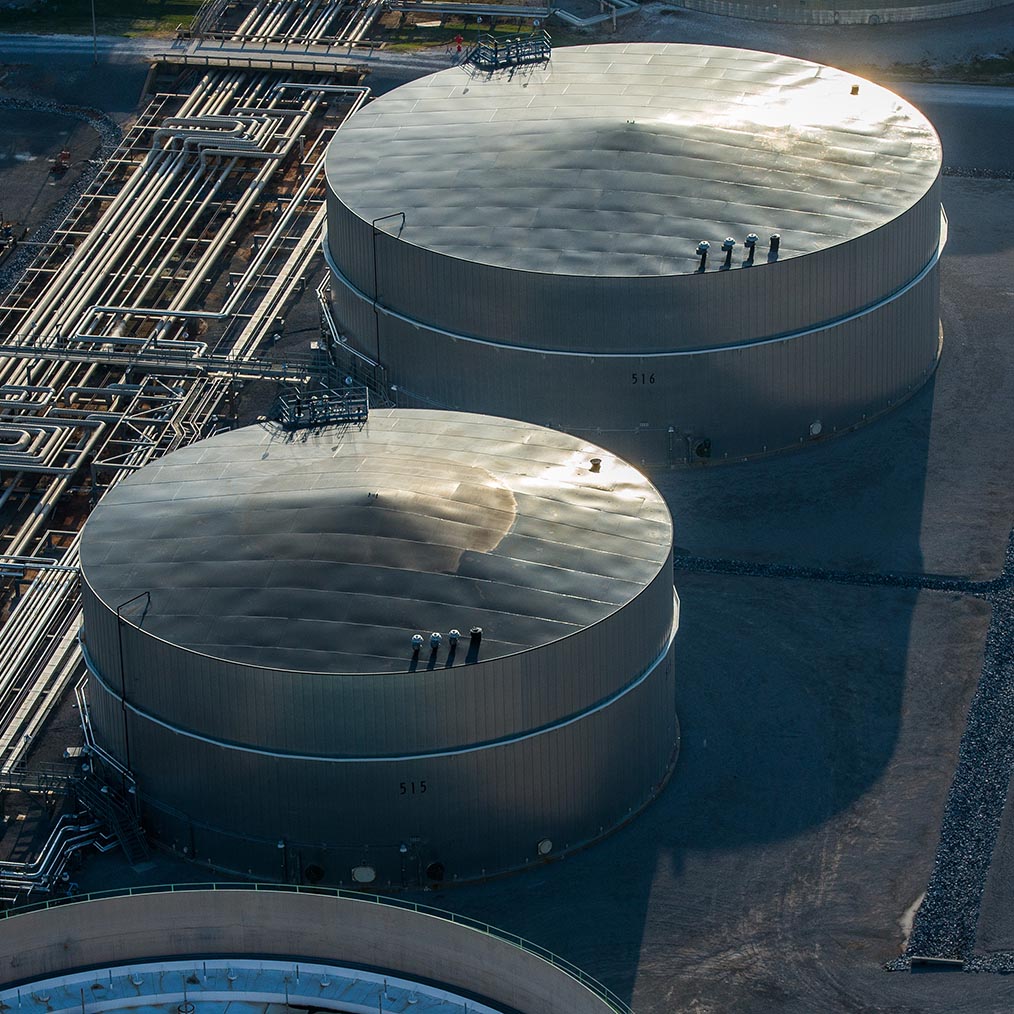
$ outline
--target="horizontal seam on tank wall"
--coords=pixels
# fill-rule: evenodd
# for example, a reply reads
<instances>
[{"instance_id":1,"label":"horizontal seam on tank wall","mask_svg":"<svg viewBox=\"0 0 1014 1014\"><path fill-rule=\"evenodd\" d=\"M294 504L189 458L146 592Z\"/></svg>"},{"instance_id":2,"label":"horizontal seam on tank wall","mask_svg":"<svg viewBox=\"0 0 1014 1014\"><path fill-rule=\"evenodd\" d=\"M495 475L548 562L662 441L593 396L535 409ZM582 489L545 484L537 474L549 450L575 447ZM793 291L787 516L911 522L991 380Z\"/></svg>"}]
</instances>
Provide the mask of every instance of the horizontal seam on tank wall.
<instances>
[{"instance_id":1,"label":"horizontal seam on tank wall","mask_svg":"<svg viewBox=\"0 0 1014 1014\"><path fill-rule=\"evenodd\" d=\"M466 746L406 754L336 756L303 754L253 747L221 740L182 728L155 716L127 701L123 702L125 707L140 717L177 734L225 749L287 760L328 763L362 763L415 761L467 754L510 745L564 728L593 715L609 707L645 682L665 660L671 651L679 625L678 598L674 591L674 611L672 625L665 645L657 657L641 674L606 698L568 717L526 732ZM105 681L88 652L86 645L81 643L82 654L90 674L113 699L121 701L121 695Z\"/></svg>"},{"instance_id":2,"label":"horizontal seam on tank wall","mask_svg":"<svg viewBox=\"0 0 1014 1014\"><path fill-rule=\"evenodd\" d=\"M731 344L698 348L655 351L602 352L592 349L576 350L548 349L519 345L467 335L422 322L383 305L356 287L338 268L331 254L326 236L323 242L324 257L334 277L355 295L382 314L401 321L417 329L426 330L455 340L513 352L529 353L547 356L579 357L585 359L645 359L718 354L791 341L847 324L883 308L904 295L920 283L938 264L947 241L948 221L942 205L940 211L941 224L938 245L926 264L917 275L889 294L873 303L842 316L821 322L803 329Z\"/></svg>"}]
</instances>

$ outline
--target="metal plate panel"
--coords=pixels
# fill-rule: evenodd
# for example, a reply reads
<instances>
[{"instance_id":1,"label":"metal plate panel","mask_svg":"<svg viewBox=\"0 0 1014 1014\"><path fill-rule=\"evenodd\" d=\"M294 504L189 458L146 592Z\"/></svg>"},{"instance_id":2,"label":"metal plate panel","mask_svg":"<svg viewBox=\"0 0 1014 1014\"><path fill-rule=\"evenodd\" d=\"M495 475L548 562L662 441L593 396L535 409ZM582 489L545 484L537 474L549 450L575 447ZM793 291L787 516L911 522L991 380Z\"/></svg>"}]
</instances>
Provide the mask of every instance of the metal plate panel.
<instances>
[{"instance_id":1,"label":"metal plate panel","mask_svg":"<svg viewBox=\"0 0 1014 1014\"><path fill-rule=\"evenodd\" d=\"M714 458L737 458L791 447L810 441L810 424L820 419L823 435L848 430L892 407L922 385L935 368L939 351L938 272L934 267L913 289L864 316L790 340L690 355L620 356L603 358L594 354L558 356L458 340L381 315L381 345L399 352L390 358L390 379L404 405L421 404L505 414L525 413L532 421L565 428L647 464L677 464L686 461L686 440L712 439ZM642 435L652 451L639 452ZM342 289L334 288L336 302L342 298Z\"/></svg>"},{"instance_id":2,"label":"metal plate panel","mask_svg":"<svg viewBox=\"0 0 1014 1014\"><path fill-rule=\"evenodd\" d=\"M604 835L655 796L667 776L679 739L674 710L674 668L671 656L635 692L578 723L502 749L420 762L342 766L300 761L283 762L221 750L209 744L191 743L131 716L130 734L146 823L160 841L196 859L229 869L283 879L298 876L311 861L323 867L325 883L348 882L353 866L365 861L377 868L381 884L398 887L425 882L425 867L434 860L444 863L449 881L520 867L537 861L536 844L551 838L556 856ZM115 723L119 704L92 689L93 709ZM299 856L298 870L282 871L281 863ZM400 791L414 782L416 791Z\"/></svg>"},{"instance_id":3,"label":"metal plate panel","mask_svg":"<svg viewBox=\"0 0 1014 1014\"><path fill-rule=\"evenodd\" d=\"M663 652L674 627L670 560L635 598L600 623L536 649L472 664L447 666L446 654L430 661L427 648L416 672L381 677L345 674L295 673L227 661L187 651L151 636L129 621L118 631L115 615L85 586L85 639L93 663L112 693L120 693L119 672L125 673L127 705L180 731L255 750L324 757L371 757L461 749L535 731L593 708L620 692Z\"/></svg>"}]
</instances>

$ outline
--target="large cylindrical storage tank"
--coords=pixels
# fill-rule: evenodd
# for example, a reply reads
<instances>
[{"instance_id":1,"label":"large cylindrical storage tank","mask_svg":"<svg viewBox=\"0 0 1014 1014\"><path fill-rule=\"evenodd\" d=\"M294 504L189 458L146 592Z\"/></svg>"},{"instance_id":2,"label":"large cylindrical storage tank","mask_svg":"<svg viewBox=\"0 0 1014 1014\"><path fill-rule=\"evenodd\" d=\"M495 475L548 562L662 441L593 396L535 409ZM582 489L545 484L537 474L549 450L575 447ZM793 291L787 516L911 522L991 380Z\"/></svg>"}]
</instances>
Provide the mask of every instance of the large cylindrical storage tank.
<instances>
[{"instance_id":1,"label":"large cylindrical storage tank","mask_svg":"<svg viewBox=\"0 0 1014 1014\"><path fill-rule=\"evenodd\" d=\"M458 66L401 86L355 113L333 139L328 156L328 230L324 249L331 268L330 309L348 364L383 384L402 405L452 408L518 417L574 432L643 464L743 458L785 449L856 427L907 398L932 374L940 351L937 263L944 236L939 190L942 148L925 116L896 94L850 74L808 61L745 50L673 44L616 44L557 49L545 66L486 74Z\"/></svg>"},{"instance_id":2,"label":"large cylindrical storage tank","mask_svg":"<svg viewBox=\"0 0 1014 1014\"><path fill-rule=\"evenodd\" d=\"M677 751L673 648L679 613L672 580L672 521L663 499L641 473L612 454L576 437L526 423L461 413L389 408L372 411L363 426L295 432L265 424L222 434L170 454L121 482L105 496L84 527L81 552L90 716L96 742L135 782L146 828L157 841L204 864L261 877L307 882L403 885L477 878L559 856L616 828L655 797L668 777Z\"/></svg>"}]
</instances>

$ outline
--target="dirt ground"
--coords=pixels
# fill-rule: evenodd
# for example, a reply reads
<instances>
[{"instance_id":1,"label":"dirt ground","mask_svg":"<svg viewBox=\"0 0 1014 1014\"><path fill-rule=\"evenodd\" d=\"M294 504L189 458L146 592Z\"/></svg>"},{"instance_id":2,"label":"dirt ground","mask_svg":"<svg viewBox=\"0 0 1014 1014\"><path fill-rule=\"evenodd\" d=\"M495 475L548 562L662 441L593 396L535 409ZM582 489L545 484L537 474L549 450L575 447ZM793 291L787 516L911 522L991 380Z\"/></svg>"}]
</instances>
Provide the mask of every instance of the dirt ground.
<instances>
[{"instance_id":1,"label":"dirt ground","mask_svg":"<svg viewBox=\"0 0 1014 1014\"><path fill-rule=\"evenodd\" d=\"M32 232L79 179L100 147L100 136L87 124L68 116L42 112L0 108L0 173L4 182L0 202L0 218L14 223L16 236L20 236L26 227ZM70 168L64 173L54 171L51 161L65 148L70 151Z\"/></svg>"}]
</instances>

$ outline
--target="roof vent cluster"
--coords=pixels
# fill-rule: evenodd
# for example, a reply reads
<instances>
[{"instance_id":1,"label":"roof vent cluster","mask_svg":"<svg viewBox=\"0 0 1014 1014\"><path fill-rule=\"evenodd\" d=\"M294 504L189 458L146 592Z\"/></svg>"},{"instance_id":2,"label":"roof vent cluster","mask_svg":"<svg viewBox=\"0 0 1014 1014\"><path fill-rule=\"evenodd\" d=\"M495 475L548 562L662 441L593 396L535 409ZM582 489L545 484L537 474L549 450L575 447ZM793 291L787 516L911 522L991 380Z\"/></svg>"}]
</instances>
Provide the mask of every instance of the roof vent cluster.
<instances>
[{"instance_id":1,"label":"roof vent cluster","mask_svg":"<svg viewBox=\"0 0 1014 1014\"><path fill-rule=\"evenodd\" d=\"M759 241L758 234L750 233L745 239L743 244L747 253L741 264L742 268L754 265L756 247ZM732 258L737 242L733 237L727 237L720 247L725 254L725 258L718 270L730 270L732 266ZM708 254L710 250L710 242L703 240L697 244L696 253L700 258L698 273L704 273L707 269ZM778 260L781 236L777 233L770 236L769 242L768 263Z\"/></svg>"},{"instance_id":2,"label":"roof vent cluster","mask_svg":"<svg viewBox=\"0 0 1014 1014\"><path fill-rule=\"evenodd\" d=\"M444 639L442 632L434 631L429 634L429 642L432 653L437 653ZM470 629L470 648L477 649L482 639L483 631L481 627L475 626ZM422 634L416 632L411 639L411 643L413 656L418 656L426 640ZM451 651L455 651L462 636L460 631L456 628L452 628L447 635Z\"/></svg>"}]
</instances>

